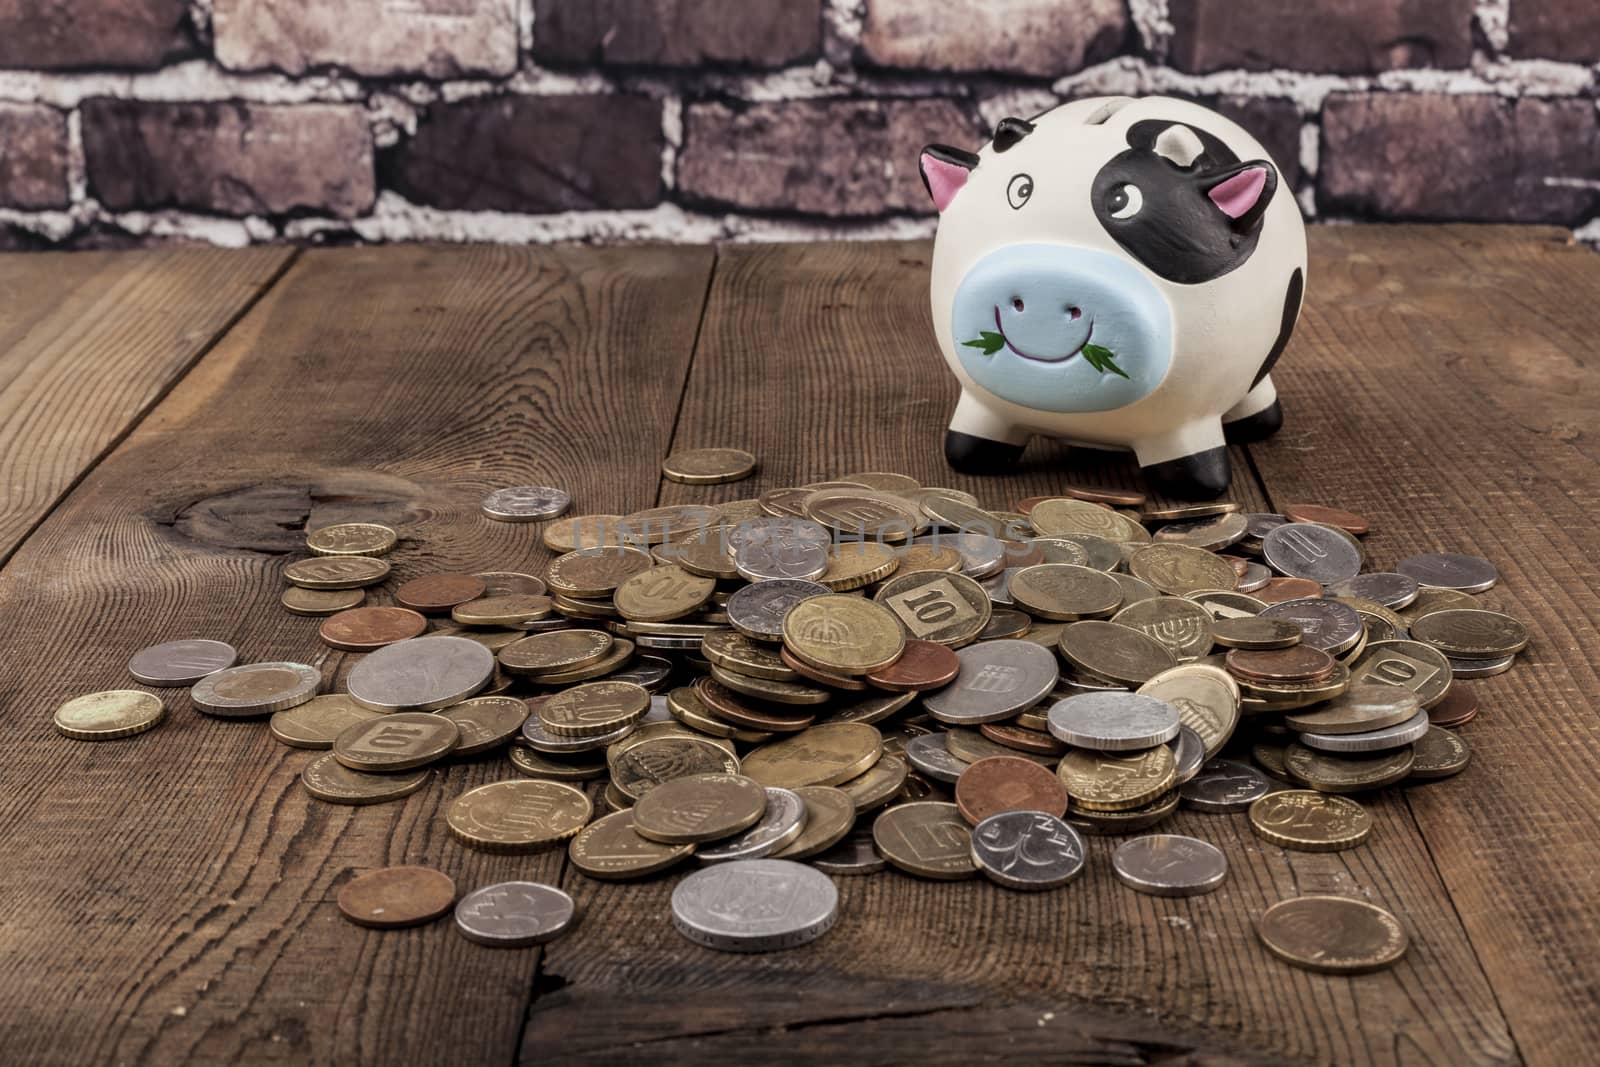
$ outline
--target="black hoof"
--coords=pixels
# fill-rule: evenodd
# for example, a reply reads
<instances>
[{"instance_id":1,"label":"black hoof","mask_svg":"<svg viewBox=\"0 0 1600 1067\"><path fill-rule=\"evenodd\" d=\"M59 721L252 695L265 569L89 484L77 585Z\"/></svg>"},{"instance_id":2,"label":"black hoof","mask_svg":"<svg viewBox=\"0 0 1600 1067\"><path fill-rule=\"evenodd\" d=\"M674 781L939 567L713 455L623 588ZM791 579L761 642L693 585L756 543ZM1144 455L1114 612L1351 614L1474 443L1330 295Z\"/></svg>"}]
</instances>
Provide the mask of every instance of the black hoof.
<instances>
[{"instance_id":1,"label":"black hoof","mask_svg":"<svg viewBox=\"0 0 1600 1067\"><path fill-rule=\"evenodd\" d=\"M1215 498L1228 489L1231 477L1231 467L1226 447L1218 447L1203 452L1159 463L1141 469L1153 487L1164 494L1187 500L1201 500Z\"/></svg>"},{"instance_id":2,"label":"black hoof","mask_svg":"<svg viewBox=\"0 0 1600 1067\"><path fill-rule=\"evenodd\" d=\"M983 438L948 429L945 438L945 454L948 464L957 471L970 474L992 474L1010 472L1020 460L1025 447Z\"/></svg>"},{"instance_id":3,"label":"black hoof","mask_svg":"<svg viewBox=\"0 0 1600 1067\"><path fill-rule=\"evenodd\" d=\"M1276 399L1269 406L1256 413L1224 424L1225 439L1231 444L1245 444L1266 439L1278 431L1283 424L1283 414L1280 401Z\"/></svg>"}]
</instances>

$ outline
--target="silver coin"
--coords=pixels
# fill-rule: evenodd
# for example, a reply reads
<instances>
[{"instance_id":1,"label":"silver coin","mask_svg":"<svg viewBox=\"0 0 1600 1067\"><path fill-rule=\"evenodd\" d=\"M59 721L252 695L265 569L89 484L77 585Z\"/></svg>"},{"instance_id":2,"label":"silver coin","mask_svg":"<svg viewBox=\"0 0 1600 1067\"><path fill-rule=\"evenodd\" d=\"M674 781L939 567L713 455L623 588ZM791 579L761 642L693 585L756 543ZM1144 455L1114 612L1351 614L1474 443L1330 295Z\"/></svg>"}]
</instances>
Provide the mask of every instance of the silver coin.
<instances>
[{"instance_id":1,"label":"silver coin","mask_svg":"<svg viewBox=\"0 0 1600 1067\"><path fill-rule=\"evenodd\" d=\"M1417 555L1401 561L1395 569L1400 573L1413 578L1422 586L1451 589L1469 593L1480 593L1496 585L1499 575L1494 564L1482 558L1463 554L1442 552Z\"/></svg>"},{"instance_id":2,"label":"silver coin","mask_svg":"<svg viewBox=\"0 0 1600 1067\"><path fill-rule=\"evenodd\" d=\"M1047 813L1017 810L997 813L980 821L972 831L972 857L979 870L992 881L1004 887L1022 890L1043 890L1061 886L1076 878L1085 868L1085 845L1076 831L1063 820Z\"/></svg>"},{"instance_id":3,"label":"silver coin","mask_svg":"<svg viewBox=\"0 0 1600 1067\"><path fill-rule=\"evenodd\" d=\"M1298 734L1299 741L1308 747L1328 752L1343 753L1359 753L1383 751L1410 745L1426 734L1429 726L1429 717L1426 711L1419 710L1412 718L1398 725L1359 733L1329 734L1303 732Z\"/></svg>"},{"instance_id":4,"label":"silver coin","mask_svg":"<svg viewBox=\"0 0 1600 1067\"><path fill-rule=\"evenodd\" d=\"M1052 705L1048 713L1048 727L1052 735L1070 745L1110 752L1130 751L1154 747L1177 737L1181 727L1178 709L1166 701L1146 695L1128 692L1100 692L1071 696Z\"/></svg>"},{"instance_id":5,"label":"silver coin","mask_svg":"<svg viewBox=\"0 0 1600 1067\"><path fill-rule=\"evenodd\" d=\"M623 681L633 683L652 691L661 687L668 681L674 665L664 657L654 656L639 656L629 667L605 676L608 681Z\"/></svg>"},{"instance_id":6,"label":"silver coin","mask_svg":"<svg viewBox=\"0 0 1600 1067\"><path fill-rule=\"evenodd\" d=\"M820 577L826 572L829 562L828 549L821 545L799 542L787 542L775 540L749 540L742 543L734 550L733 561L738 573L748 581L759 582L784 579L797 580L811 580Z\"/></svg>"},{"instance_id":7,"label":"silver coin","mask_svg":"<svg viewBox=\"0 0 1600 1067\"><path fill-rule=\"evenodd\" d=\"M1270 605L1259 612L1259 616L1293 621L1301 626L1303 644L1336 654L1349 648L1358 640L1363 630L1363 623L1356 609L1340 602L1321 598L1301 598Z\"/></svg>"},{"instance_id":8,"label":"silver coin","mask_svg":"<svg viewBox=\"0 0 1600 1067\"><path fill-rule=\"evenodd\" d=\"M235 666L207 675L191 688L191 699L197 709L217 717L249 717L267 714L296 707L309 701L317 694L321 680L320 671L305 664L279 661Z\"/></svg>"},{"instance_id":9,"label":"silver coin","mask_svg":"<svg viewBox=\"0 0 1600 1067\"><path fill-rule=\"evenodd\" d=\"M1272 783L1253 766L1239 761L1226 759L1213 759L1204 764L1199 774L1179 788L1180 798L1185 805L1200 811L1214 813L1234 813L1246 811L1253 802L1272 791Z\"/></svg>"},{"instance_id":10,"label":"silver coin","mask_svg":"<svg viewBox=\"0 0 1600 1067\"><path fill-rule=\"evenodd\" d=\"M1238 592L1247 594L1264 588L1274 576L1271 570L1264 565L1250 560L1245 566L1244 573L1240 576L1236 588Z\"/></svg>"},{"instance_id":11,"label":"silver coin","mask_svg":"<svg viewBox=\"0 0 1600 1067\"><path fill-rule=\"evenodd\" d=\"M1081 566L1090 566L1090 558L1088 550L1077 542L1063 538L1045 538L1030 538L1026 543L1041 553L1046 563L1062 563ZM1096 566L1092 569L1105 569Z\"/></svg>"},{"instance_id":12,"label":"silver coin","mask_svg":"<svg viewBox=\"0 0 1600 1067\"><path fill-rule=\"evenodd\" d=\"M927 693L923 697L924 708L938 721L959 725L971 725L1008 718L1038 702L1053 688L1058 678L1057 660L1053 651L1035 643L1017 639L1004 639L972 644L956 651L961 666L956 679L942 689Z\"/></svg>"},{"instance_id":13,"label":"silver coin","mask_svg":"<svg viewBox=\"0 0 1600 1067\"><path fill-rule=\"evenodd\" d=\"M758 859L776 853L792 842L802 833L807 816L804 801L799 795L787 789L776 787L765 787L767 806L761 819L752 827L728 839L697 847L695 857L702 863L713 863L747 859Z\"/></svg>"},{"instance_id":14,"label":"silver coin","mask_svg":"<svg viewBox=\"0 0 1600 1067\"><path fill-rule=\"evenodd\" d=\"M1328 585L1349 579L1359 573L1362 561L1360 551L1340 532L1320 524L1291 522L1275 527L1263 539L1263 554L1268 564L1280 573L1292 577L1306 578Z\"/></svg>"},{"instance_id":15,"label":"silver coin","mask_svg":"<svg viewBox=\"0 0 1600 1067\"><path fill-rule=\"evenodd\" d=\"M1200 771L1206 759L1205 742L1192 727L1182 723L1177 736L1166 743L1173 749L1177 769L1176 784L1180 785L1193 779Z\"/></svg>"},{"instance_id":16,"label":"silver coin","mask_svg":"<svg viewBox=\"0 0 1600 1067\"><path fill-rule=\"evenodd\" d=\"M1216 620L1247 617L1259 615L1268 605L1264 602L1240 592L1215 590L1216 591L1201 591L1191 594L1186 597L1201 606Z\"/></svg>"},{"instance_id":17,"label":"silver coin","mask_svg":"<svg viewBox=\"0 0 1600 1067\"><path fill-rule=\"evenodd\" d=\"M1081 565L1107 572L1115 571L1121 566L1123 559L1121 548L1117 543L1091 534L1069 533L1031 539L1029 543L1041 549L1046 554L1046 562L1076 562L1068 558L1055 559L1051 556L1058 551L1066 555L1063 545L1073 546L1087 558Z\"/></svg>"},{"instance_id":18,"label":"silver coin","mask_svg":"<svg viewBox=\"0 0 1600 1067\"><path fill-rule=\"evenodd\" d=\"M1210 893L1221 885L1227 874L1227 860L1219 848L1196 838L1172 834L1154 834L1128 840L1118 847L1112 858L1113 871L1119 880L1135 890L1155 896L1182 897Z\"/></svg>"},{"instance_id":19,"label":"silver coin","mask_svg":"<svg viewBox=\"0 0 1600 1067\"><path fill-rule=\"evenodd\" d=\"M838 915L838 892L831 879L816 869L793 861L773 859L752 859L718 864L688 875L672 892L673 925L684 937L702 946L730 952L760 952L790 948L812 942L833 927Z\"/></svg>"},{"instance_id":20,"label":"silver coin","mask_svg":"<svg viewBox=\"0 0 1600 1067\"><path fill-rule=\"evenodd\" d=\"M904 743L904 755L917 771L930 778L953 786L970 763L957 757L949 751L945 733L918 734Z\"/></svg>"},{"instance_id":21,"label":"silver coin","mask_svg":"<svg viewBox=\"0 0 1600 1067\"><path fill-rule=\"evenodd\" d=\"M978 582L985 591L992 605L1009 606L1014 605L1015 601L1010 592L1010 583L1014 575L1023 568L1008 567Z\"/></svg>"},{"instance_id":22,"label":"silver coin","mask_svg":"<svg viewBox=\"0 0 1600 1067\"><path fill-rule=\"evenodd\" d=\"M810 861L818 870L833 875L855 875L876 873L885 869L886 861L877 850L870 826L854 828L843 841Z\"/></svg>"},{"instance_id":23,"label":"silver coin","mask_svg":"<svg viewBox=\"0 0 1600 1067\"><path fill-rule=\"evenodd\" d=\"M1370 572L1357 575L1328 587L1328 591L1331 595L1366 599L1396 611L1414 602L1420 591L1420 585L1415 579L1407 575L1393 572Z\"/></svg>"},{"instance_id":24,"label":"silver coin","mask_svg":"<svg viewBox=\"0 0 1600 1067\"><path fill-rule=\"evenodd\" d=\"M508 628L531 634L576 628L578 624L571 618L557 614L540 619L523 622Z\"/></svg>"},{"instance_id":25,"label":"silver coin","mask_svg":"<svg viewBox=\"0 0 1600 1067\"><path fill-rule=\"evenodd\" d=\"M544 486L522 486L495 490L484 497L480 504L480 511L486 518L506 522L533 522L555 518L566 512L571 504L571 496L563 490Z\"/></svg>"},{"instance_id":26,"label":"silver coin","mask_svg":"<svg viewBox=\"0 0 1600 1067\"><path fill-rule=\"evenodd\" d=\"M1245 513L1246 524L1246 537L1259 541L1264 539L1271 531L1288 523L1287 517L1277 513Z\"/></svg>"},{"instance_id":27,"label":"silver coin","mask_svg":"<svg viewBox=\"0 0 1600 1067\"><path fill-rule=\"evenodd\" d=\"M576 909L572 898L560 889L538 882L510 881L484 887L467 894L456 905L454 917L458 931L469 940L485 945L499 947L520 947L548 942L563 933L573 921Z\"/></svg>"},{"instance_id":28,"label":"silver coin","mask_svg":"<svg viewBox=\"0 0 1600 1067\"><path fill-rule=\"evenodd\" d=\"M828 587L812 581L789 579L780 579L746 585L731 595L726 606L726 612L733 627L745 636L774 643L782 640L782 622L789 609L801 601L833 592Z\"/></svg>"},{"instance_id":29,"label":"silver coin","mask_svg":"<svg viewBox=\"0 0 1600 1067\"><path fill-rule=\"evenodd\" d=\"M530 715L523 723L521 736L528 745L538 751L551 754L572 754L600 749L621 740L633 731L638 724L631 724L602 735L591 737L568 737L555 734L546 729L536 713Z\"/></svg>"},{"instance_id":30,"label":"silver coin","mask_svg":"<svg viewBox=\"0 0 1600 1067\"><path fill-rule=\"evenodd\" d=\"M660 722L672 722L676 719L671 713L669 704L666 695L661 693L652 693L650 707L645 716L635 725L642 725ZM616 681L617 675L609 675L605 677L609 681Z\"/></svg>"},{"instance_id":31,"label":"silver coin","mask_svg":"<svg viewBox=\"0 0 1600 1067\"><path fill-rule=\"evenodd\" d=\"M1514 654L1492 659L1468 659L1447 656L1452 672L1453 677L1466 679L1488 677L1503 673L1510 668L1516 658Z\"/></svg>"},{"instance_id":32,"label":"silver coin","mask_svg":"<svg viewBox=\"0 0 1600 1067\"><path fill-rule=\"evenodd\" d=\"M832 536L826 527L812 520L794 517L774 516L744 520L734 525L725 535L727 549L731 553L748 544L762 544L779 547L786 546L809 545L826 549L832 544Z\"/></svg>"},{"instance_id":33,"label":"silver coin","mask_svg":"<svg viewBox=\"0 0 1600 1067\"><path fill-rule=\"evenodd\" d=\"M155 687L172 687L189 686L214 673L234 665L238 658L237 649L224 642L207 639L182 639L147 647L134 654L127 665L130 673L138 682Z\"/></svg>"},{"instance_id":34,"label":"silver coin","mask_svg":"<svg viewBox=\"0 0 1600 1067\"><path fill-rule=\"evenodd\" d=\"M363 706L379 711L429 711L443 708L472 696L488 683L496 665L495 655L479 643L465 638L443 635L402 640L367 654L349 673L346 684L350 697Z\"/></svg>"},{"instance_id":35,"label":"silver coin","mask_svg":"<svg viewBox=\"0 0 1600 1067\"><path fill-rule=\"evenodd\" d=\"M978 580L990 576L1003 568L1005 564L1005 545L996 538L978 533L938 533L913 539L909 544L914 547L947 548L955 550L963 559L961 573Z\"/></svg>"},{"instance_id":36,"label":"silver coin","mask_svg":"<svg viewBox=\"0 0 1600 1067\"><path fill-rule=\"evenodd\" d=\"M1245 538L1248 531L1248 520L1243 513L1234 512L1195 520L1172 522L1161 526L1155 540L1167 543L1177 543L1212 551L1221 551Z\"/></svg>"}]
</instances>

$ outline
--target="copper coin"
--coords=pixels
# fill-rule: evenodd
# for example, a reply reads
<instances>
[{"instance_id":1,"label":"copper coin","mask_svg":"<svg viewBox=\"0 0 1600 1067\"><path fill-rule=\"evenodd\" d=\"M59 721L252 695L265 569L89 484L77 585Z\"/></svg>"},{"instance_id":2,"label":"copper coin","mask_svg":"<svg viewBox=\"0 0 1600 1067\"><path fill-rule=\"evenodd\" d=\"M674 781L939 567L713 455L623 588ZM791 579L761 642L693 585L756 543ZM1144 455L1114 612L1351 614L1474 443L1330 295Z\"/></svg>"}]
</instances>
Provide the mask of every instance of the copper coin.
<instances>
[{"instance_id":1,"label":"copper coin","mask_svg":"<svg viewBox=\"0 0 1600 1067\"><path fill-rule=\"evenodd\" d=\"M1456 727L1471 721L1478 713L1478 699L1467 688L1459 685L1452 685L1440 701L1427 709L1430 723L1442 727Z\"/></svg>"},{"instance_id":2,"label":"copper coin","mask_svg":"<svg viewBox=\"0 0 1600 1067\"><path fill-rule=\"evenodd\" d=\"M375 650L389 644L419 636L426 631L428 624L426 618L416 612L405 608L382 606L369 606L342 611L324 620L319 629L319 638L331 648L348 651L363 652Z\"/></svg>"},{"instance_id":3,"label":"copper coin","mask_svg":"<svg viewBox=\"0 0 1600 1067\"><path fill-rule=\"evenodd\" d=\"M717 718L746 729L769 732L794 732L803 730L815 721L815 715L791 707L762 704L744 697L711 678L703 677L696 681L694 688L702 703Z\"/></svg>"},{"instance_id":4,"label":"copper coin","mask_svg":"<svg viewBox=\"0 0 1600 1067\"><path fill-rule=\"evenodd\" d=\"M475 575L455 573L440 573L417 578L402 584L395 592L396 601L403 606L423 613L438 614L447 613L457 605L469 602L484 596L487 586L484 579Z\"/></svg>"},{"instance_id":5,"label":"copper coin","mask_svg":"<svg viewBox=\"0 0 1600 1067\"><path fill-rule=\"evenodd\" d=\"M1289 504L1282 509L1282 514L1293 522L1318 523L1339 528L1353 535L1360 535L1369 532L1370 524L1363 517L1341 509L1313 504Z\"/></svg>"},{"instance_id":6,"label":"copper coin","mask_svg":"<svg viewBox=\"0 0 1600 1067\"><path fill-rule=\"evenodd\" d=\"M1032 496L1017 501L1014 505L1014 510L1019 513L1025 516L1029 514L1036 505L1045 500L1052 499L1050 496Z\"/></svg>"},{"instance_id":7,"label":"copper coin","mask_svg":"<svg viewBox=\"0 0 1600 1067\"><path fill-rule=\"evenodd\" d=\"M1231 566L1238 577L1244 578L1250 565L1251 561L1243 557L1235 556L1231 555L1219 554L1218 558L1223 560Z\"/></svg>"},{"instance_id":8,"label":"copper coin","mask_svg":"<svg viewBox=\"0 0 1600 1067\"><path fill-rule=\"evenodd\" d=\"M1274 604L1290 600L1310 598L1319 598L1323 596L1323 587L1316 581L1310 579L1281 577L1269 580L1265 586L1249 595L1266 604Z\"/></svg>"},{"instance_id":9,"label":"copper coin","mask_svg":"<svg viewBox=\"0 0 1600 1067\"><path fill-rule=\"evenodd\" d=\"M449 911L455 902L456 886L450 877L434 869L416 866L398 866L375 870L356 877L340 890L337 900L340 910L352 923L373 928L398 928L418 925L434 920Z\"/></svg>"},{"instance_id":10,"label":"copper coin","mask_svg":"<svg viewBox=\"0 0 1600 1067\"><path fill-rule=\"evenodd\" d=\"M1311 682L1323 680L1333 672L1336 661L1333 656L1321 649L1302 644L1282 649L1264 650L1231 649L1226 653L1225 662L1227 670L1236 677L1259 682Z\"/></svg>"},{"instance_id":11,"label":"copper coin","mask_svg":"<svg viewBox=\"0 0 1600 1067\"><path fill-rule=\"evenodd\" d=\"M961 772L955 788L956 804L963 818L974 826L985 818L998 812L1016 810L1045 812L1060 818L1066 813L1068 797L1064 786L1052 771L1024 758L1009 756L993 756L976 761Z\"/></svg>"},{"instance_id":12,"label":"copper coin","mask_svg":"<svg viewBox=\"0 0 1600 1067\"><path fill-rule=\"evenodd\" d=\"M793 655L785 646L778 650L781 660L798 674L805 678L823 685L847 691L864 691L869 688L866 682L860 679L824 670L806 663Z\"/></svg>"},{"instance_id":13,"label":"copper coin","mask_svg":"<svg viewBox=\"0 0 1600 1067\"><path fill-rule=\"evenodd\" d=\"M946 646L925 640L908 639L902 656L892 665L866 675L866 681L879 688L900 692L915 692L940 688L952 682L959 672L960 660L954 651Z\"/></svg>"},{"instance_id":14,"label":"copper coin","mask_svg":"<svg viewBox=\"0 0 1600 1067\"><path fill-rule=\"evenodd\" d=\"M1063 495L1075 499L1121 507L1141 507L1148 499L1144 493L1134 490L1122 490L1106 488L1074 486L1064 487Z\"/></svg>"},{"instance_id":15,"label":"copper coin","mask_svg":"<svg viewBox=\"0 0 1600 1067\"><path fill-rule=\"evenodd\" d=\"M1059 755L1067 751L1068 746L1047 732L1003 723L985 723L978 726L982 735L997 743L1016 750L1048 756Z\"/></svg>"}]
</instances>

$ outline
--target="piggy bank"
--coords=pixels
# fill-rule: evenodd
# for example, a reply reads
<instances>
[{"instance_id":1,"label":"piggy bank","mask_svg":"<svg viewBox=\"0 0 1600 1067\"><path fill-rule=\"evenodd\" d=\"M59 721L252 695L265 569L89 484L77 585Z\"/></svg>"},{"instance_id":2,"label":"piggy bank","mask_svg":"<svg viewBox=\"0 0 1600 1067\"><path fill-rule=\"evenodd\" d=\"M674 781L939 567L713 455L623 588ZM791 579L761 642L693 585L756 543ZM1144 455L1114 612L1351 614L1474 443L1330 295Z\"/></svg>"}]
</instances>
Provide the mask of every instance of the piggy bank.
<instances>
[{"instance_id":1,"label":"piggy bank","mask_svg":"<svg viewBox=\"0 0 1600 1067\"><path fill-rule=\"evenodd\" d=\"M1203 106L1172 98L1107 97L1072 101L1028 120L1006 117L978 153L932 144L920 156L920 173L940 214L930 274L934 332L962 390L944 440L947 460L958 471L995 472L1015 464L1031 434L1044 434L1095 447L1131 449L1152 485L1172 495L1195 500L1216 496L1230 485L1227 443L1260 439L1277 430L1283 414L1269 373L1287 343L1300 311L1306 266L1306 235L1297 203L1262 146L1239 126Z\"/></svg>"}]
</instances>

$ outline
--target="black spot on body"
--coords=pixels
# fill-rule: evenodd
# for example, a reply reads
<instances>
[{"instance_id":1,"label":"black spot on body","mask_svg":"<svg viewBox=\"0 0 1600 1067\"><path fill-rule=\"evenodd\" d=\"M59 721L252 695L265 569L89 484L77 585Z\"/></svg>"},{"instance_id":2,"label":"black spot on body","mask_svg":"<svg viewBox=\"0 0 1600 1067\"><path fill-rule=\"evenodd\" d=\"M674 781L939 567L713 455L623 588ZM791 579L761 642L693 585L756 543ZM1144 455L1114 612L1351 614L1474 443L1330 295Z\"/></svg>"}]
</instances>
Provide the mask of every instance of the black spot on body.
<instances>
[{"instance_id":1,"label":"black spot on body","mask_svg":"<svg viewBox=\"0 0 1600 1067\"><path fill-rule=\"evenodd\" d=\"M1272 347L1252 382L1252 388L1268 375L1287 345L1297 321L1303 294L1303 271L1297 267L1293 272L1287 285L1279 332Z\"/></svg>"}]
</instances>

